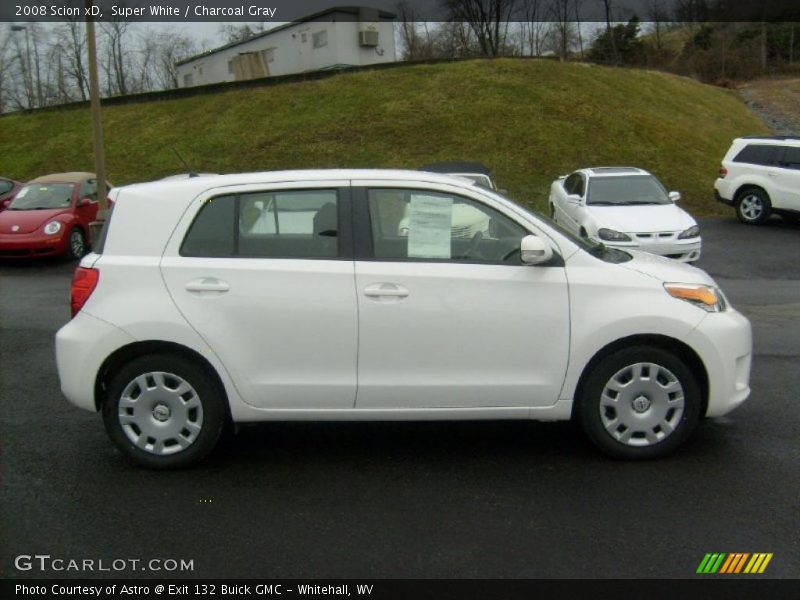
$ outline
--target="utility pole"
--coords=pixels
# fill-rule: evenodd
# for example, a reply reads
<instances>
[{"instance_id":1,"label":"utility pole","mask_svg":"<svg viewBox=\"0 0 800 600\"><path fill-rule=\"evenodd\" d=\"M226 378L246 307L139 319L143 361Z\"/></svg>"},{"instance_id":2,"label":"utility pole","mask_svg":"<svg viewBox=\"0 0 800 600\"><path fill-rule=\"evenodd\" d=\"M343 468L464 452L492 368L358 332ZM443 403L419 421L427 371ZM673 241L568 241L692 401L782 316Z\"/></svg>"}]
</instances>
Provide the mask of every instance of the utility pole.
<instances>
[{"instance_id":1,"label":"utility pole","mask_svg":"<svg viewBox=\"0 0 800 600\"><path fill-rule=\"evenodd\" d=\"M97 195L99 206L96 221L91 224L93 241L97 239L108 212L108 208L104 150L98 77L95 26L94 17L88 15L86 21L87 46L88 56L91 116L93 133L93 146L95 158L95 168L97 179ZM90 9L92 5L92 0L85 0L86 8ZM87 10L87 15L92 14Z\"/></svg>"}]
</instances>

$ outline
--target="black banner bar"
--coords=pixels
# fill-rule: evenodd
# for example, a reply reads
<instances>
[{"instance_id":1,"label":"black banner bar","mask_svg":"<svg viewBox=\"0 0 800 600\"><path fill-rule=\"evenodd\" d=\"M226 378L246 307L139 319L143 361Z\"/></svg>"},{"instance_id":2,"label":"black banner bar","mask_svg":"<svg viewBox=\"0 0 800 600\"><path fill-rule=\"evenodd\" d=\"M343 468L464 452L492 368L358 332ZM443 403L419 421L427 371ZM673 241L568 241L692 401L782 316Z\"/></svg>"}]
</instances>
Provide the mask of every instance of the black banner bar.
<instances>
[{"instance_id":1,"label":"black banner bar","mask_svg":"<svg viewBox=\"0 0 800 600\"><path fill-rule=\"evenodd\" d=\"M547 22L560 21L605 22L609 17L616 22L626 22L635 16L641 21L659 20L680 22L685 21L771 22L800 21L800 2L796 0L656 0L628 0L612 3L612 14L606 15L604 3L596 0L493 0L403 0L401 9L399 0L359 0L355 2L335 0L93 0L87 9L85 0L3 0L0 4L0 21L15 22L85 20L90 17L100 21L157 22L271 22L278 24L300 20L373 20L396 17L400 20L419 22L463 21L478 4L490 21L506 22L531 21ZM329 11L338 7L335 15Z\"/></svg>"},{"instance_id":2,"label":"black banner bar","mask_svg":"<svg viewBox=\"0 0 800 600\"><path fill-rule=\"evenodd\" d=\"M432 600L469 599L503 600L587 597L634 598L645 597L649 600L701 597L707 600L732 600L757 597L776 598L798 597L800 586L799 580L778 580L760 579L752 575L728 576L703 576L682 580L498 580L280 580L129 580L98 579L70 580L3 580L0 593L4 599L35 598L88 598L140 600L146 599L231 598L271 598L279 600L302 598L329 598L338 600L358 598L373 600L428 599Z\"/></svg>"}]
</instances>

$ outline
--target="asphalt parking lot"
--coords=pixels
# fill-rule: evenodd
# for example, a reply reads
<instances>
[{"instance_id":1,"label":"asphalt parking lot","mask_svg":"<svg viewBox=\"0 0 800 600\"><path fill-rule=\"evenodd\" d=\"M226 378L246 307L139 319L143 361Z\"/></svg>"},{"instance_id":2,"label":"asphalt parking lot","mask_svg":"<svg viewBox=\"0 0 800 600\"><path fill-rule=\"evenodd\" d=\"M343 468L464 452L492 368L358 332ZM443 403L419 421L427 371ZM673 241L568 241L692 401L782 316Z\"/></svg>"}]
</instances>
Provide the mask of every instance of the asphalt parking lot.
<instances>
[{"instance_id":1,"label":"asphalt parking lot","mask_svg":"<svg viewBox=\"0 0 800 600\"><path fill-rule=\"evenodd\" d=\"M69 317L69 282L74 265L61 262L0 265L0 462L2 466L0 569L1 577L162 576L157 572L94 573L17 571L13 559L19 554L45 554L70 559L161 558L194 559L194 571L169 576L214 577L427 577L490 578L577 577L691 577L706 552L774 552L766 577L800 577L800 361L800 226L776 220L761 228L742 226L732 218L701 220L705 245L700 265L717 279L733 304L753 321L755 340L751 399L728 417L705 421L684 449L670 459L644 463L615 462L601 457L576 429L567 423L274 423L246 427L197 469L174 472L151 472L130 466L107 440L99 417L72 407L60 394L54 361L53 334Z\"/></svg>"}]
</instances>

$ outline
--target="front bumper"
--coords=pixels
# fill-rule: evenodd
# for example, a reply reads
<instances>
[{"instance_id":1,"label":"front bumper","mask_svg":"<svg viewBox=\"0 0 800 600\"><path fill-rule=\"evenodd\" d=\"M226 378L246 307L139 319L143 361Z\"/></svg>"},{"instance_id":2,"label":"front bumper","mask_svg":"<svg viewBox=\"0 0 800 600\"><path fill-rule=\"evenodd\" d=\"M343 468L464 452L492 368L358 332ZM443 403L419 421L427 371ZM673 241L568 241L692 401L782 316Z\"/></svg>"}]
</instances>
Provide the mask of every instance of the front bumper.
<instances>
[{"instance_id":1,"label":"front bumper","mask_svg":"<svg viewBox=\"0 0 800 600\"><path fill-rule=\"evenodd\" d=\"M62 255L67 251L66 235L63 228L59 234L48 236L39 231L27 234L0 234L0 259L20 259L33 258Z\"/></svg>"},{"instance_id":2,"label":"front bumper","mask_svg":"<svg viewBox=\"0 0 800 600\"><path fill-rule=\"evenodd\" d=\"M749 381L752 355L752 335L750 323L742 314L732 308L720 313L709 313L703 320L686 338L685 342L697 352L706 367L709 386L706 416L713 417L725 415L746 400L750 393Z\"/></svg>"},{"instance_id":3,"label":"front bumper","mask_svg":"<svg viewBox=\"0 0 800 600\"><path fill-rule=\"evenodd\" d=\"M693 262L699 259L701 255L702 241L700 237L683 240L677 239L678 233L670 234L673 236L667 239L655 237L648 238L640 237L644 234L627 233L634 241L632 242L603 242L606 246L617 248L622 250L629 249L637 250L671 258L683 262ZM660 234L648 234L655 236Z\"/></svg>"}]
</instances>

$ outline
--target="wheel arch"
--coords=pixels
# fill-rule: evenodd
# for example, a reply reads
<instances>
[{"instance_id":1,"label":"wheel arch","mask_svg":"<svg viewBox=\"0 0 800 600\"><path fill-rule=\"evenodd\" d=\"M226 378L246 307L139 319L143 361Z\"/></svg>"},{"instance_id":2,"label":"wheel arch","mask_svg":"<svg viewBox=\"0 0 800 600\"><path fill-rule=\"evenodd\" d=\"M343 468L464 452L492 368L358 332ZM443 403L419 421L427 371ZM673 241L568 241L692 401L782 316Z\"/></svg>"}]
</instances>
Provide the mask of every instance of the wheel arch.
<instances>
[{"instance_id":1,"label":"wheel arch","mask_svg":"<svg viewBox=\"0 0 800 600\"><path fill-rule=\"evenodd\" d=\"M130 361L143 356L157 354L170 354L179 356L198 365L210 376L219 393L224 405L229 422L231 417L229 399L223 382L217 371L211 363L199 353L187 347L177 343L157 340L139 341L120 347L107 357L98 371L94 387L94 399L96 410L101 410L106 389L114 372Z\"/></svg>"},{"instance_id":2,"label":"wheel arch","mask_svg":"<svg viewBox=\"0 0 800 600\"><path fill-rule=\"evenodd\" d=\"M739 185L734 193L733 198L733 202L738 202L742 193L748 190L753 189L759 190L765 194L771 201L771 197L769 193L765 188L765 187L757 183L746 182Z\"/></svg>"},{"instance_id":3,"label":"wheel arch","mask_svg":"<svg viewBox=\"0 0 800 600\"><path fill-rule=\"evenodd\" d=\"M582 396L584 387L589 375L601 360L619 350L629 347L640 345L646 345L651 346L674 353L690 370L695 377L701 392L701 417L706 414L709 396L709 381L707 369L701 358L690 346L679 340L668 336L657 334L642 334L621 338L608 344L596 352L584 368L577 383L573 399L571 418L576 418L576 408Z\"/></svg>"}]
</instances>

